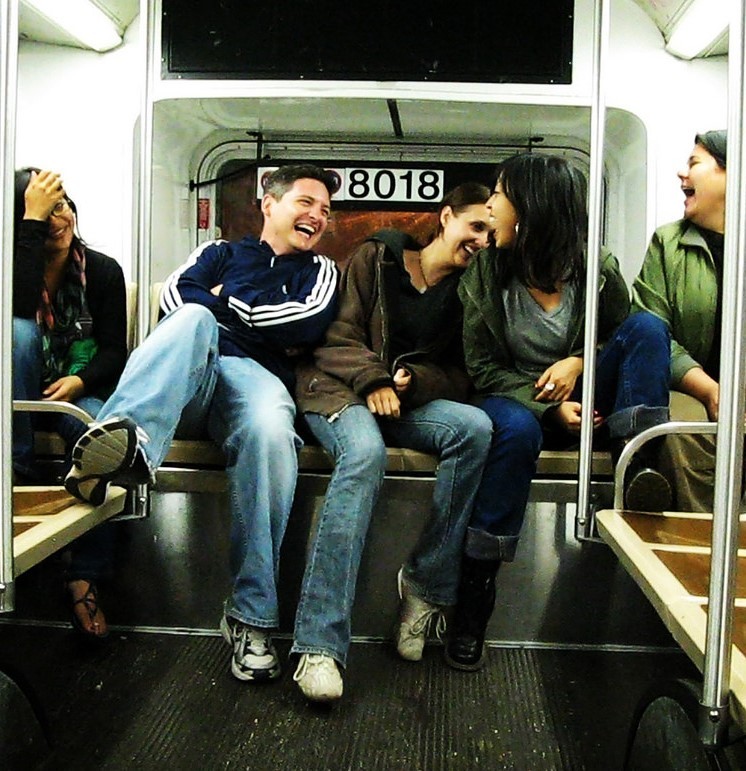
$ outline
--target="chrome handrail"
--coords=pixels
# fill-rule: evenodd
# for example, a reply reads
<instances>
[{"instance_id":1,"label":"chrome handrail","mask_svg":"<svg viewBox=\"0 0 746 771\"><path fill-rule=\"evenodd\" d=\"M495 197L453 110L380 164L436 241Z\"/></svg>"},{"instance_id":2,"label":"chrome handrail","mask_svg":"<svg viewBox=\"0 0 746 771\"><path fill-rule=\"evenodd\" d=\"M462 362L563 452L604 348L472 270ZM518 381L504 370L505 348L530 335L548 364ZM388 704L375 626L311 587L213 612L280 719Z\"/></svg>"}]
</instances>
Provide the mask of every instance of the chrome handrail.
<instances>
[{"instance_id":1,"label":"chrome handrail","mask_svg":"<svg viewBox=\"0 0 746 771\"><path fill-rule=\"evenodd\" d=\"M58 401L50 401L52 402L29 400L13 400L12 405L13 412L62 413L77 418L86 424L90 424L94 419L88 412L74 404L68 402Z\"/></svg>"},{"instance_id":2,"label":"chrome handrail","mask_svg":"<svg viewBox=\"0 0 746 771\"><path fill-rule=\"evenodd\" d=\"M12 259L0 259L0 312L2 316L0 327L2 357L0 363L0 435L2 464L0 478L0 612L12 611L14 607L12 508L12 439L10 402L12 398L11 366L9 353L12 345ZM18 0L0 0L0 112L3 116L0 125L0 221L2 227L2 255L13 255L13 214L18 47Z\"/></svg>"},{"instance_id":3,"label":"chrome handrail","mask_svg":"<svg viewBox=\"0 0 746 771\"><path fill-rule=\"evenodd\" d=\"M742 185L745 150L743 143L744 99L744 54L746 19L746 8L743 0L733 3L729 29L728 90L728 165L726 183L725 239L722 290L722 319L719 388L719 411L706 641L703 671L704 680L699 727L700 738L706 747L722 746L729 721L729 702L733 615L735 592L742 480L744 408L744 394L746 390L745 334L746 328L746 264L743 258L746 247L746 197Z\"/></svg>"},{"instance_id":4,"label":"chrome handrail","mask_svg":"<svg viewBox=\"0 0 746 771\"><path fill-rule=\"evenodd\" d=\"M594 399L597 326L599 299L598 295L603 183L603 161L606 113L603 87L608 49L610 6L609 0L595 0L593 36L594 40L590 140L589 198L588 209L588 236L585 313L584 364L582 399L584 405L593 404ZM593 410L582 410L581 419L576 518L576 536L588 536L589 522L590 483L592 464Z\"/></svg>"},{"instance_id":5,"label":"chrome handrail","mask_svg":"<svg viewBox=\"0 0 746 771\"><path fill-rule=\"evenodd\" d=\"M614 509L619 510L624 509L624 478L629 464L633 457L645 443L654 438L671 434L717 434L717 423L711 422L703 422L670 421L646 429L628 440L619 457L614 472Z\"/></svg>"}]
</instances>

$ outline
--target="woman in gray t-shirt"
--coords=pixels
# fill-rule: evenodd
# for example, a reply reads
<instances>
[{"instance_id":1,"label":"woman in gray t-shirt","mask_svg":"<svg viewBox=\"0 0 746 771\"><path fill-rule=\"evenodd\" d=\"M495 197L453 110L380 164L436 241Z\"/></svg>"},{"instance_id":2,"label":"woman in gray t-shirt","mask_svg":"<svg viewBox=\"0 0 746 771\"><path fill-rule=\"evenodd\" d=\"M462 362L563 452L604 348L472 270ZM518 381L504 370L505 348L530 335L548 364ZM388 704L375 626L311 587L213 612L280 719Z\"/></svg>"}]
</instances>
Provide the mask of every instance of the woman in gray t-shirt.
<instances>
[{"instance_id":1,"label":"woman in gray t-shirt","mask_svg":"<svg viewBox=\"0 0 746 771\"><path fill-rule=\"evenodd\" d=\"M464 344L467 368L483 400L481 405L493 422L493 441L467 534L454 630L447 647L447 661L457 668L472 669L481 666L484 632L495 601L494 576L501 562L513 560L532 480L545 431L571 439L579 433L582 408L580 400L583 366L586 234L585 183L564 158L526 153L512 157L502 164L489 206L494 227L494 247L481 251L466 271L458 291L464 306ZM640 313L629 317L629 295L615 258L605 248L601 251L598 338L603 347L597 359L594 424L605 423L615 448L645 428L668 420L669 340L666 324L652 314ZM649 509L667 506L671 491L663 476L641 466L629 478L627 504Z\"/></svg>"}]
</instances>

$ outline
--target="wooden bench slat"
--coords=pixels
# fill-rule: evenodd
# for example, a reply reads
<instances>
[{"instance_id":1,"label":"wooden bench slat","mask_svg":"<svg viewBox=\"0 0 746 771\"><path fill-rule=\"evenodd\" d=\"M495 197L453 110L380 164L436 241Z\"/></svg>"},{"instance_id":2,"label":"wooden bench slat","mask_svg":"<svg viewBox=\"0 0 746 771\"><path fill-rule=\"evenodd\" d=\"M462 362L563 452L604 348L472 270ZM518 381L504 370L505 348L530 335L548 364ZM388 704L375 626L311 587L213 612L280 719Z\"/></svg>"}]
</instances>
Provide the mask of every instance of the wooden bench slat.
<instances>
[{"instance_id":1,"label":"wooden bench slat","mask_svg":"<svg viewBox=\"0 0 746 771\"><path fill-rule=\"evenodd\" d=\"M60 487L30 489L18 487L13 490L14 518L14 530L13 547L15 575L19 575L69 543L101 522L122 511L126 498L126 490L119 488L111 488L105 502L97 507L82 503L71 497ZM48 504L56 498L60 501L67 499L67 503L56 513L49 513L29 515L29 510ZM39 498L40 491L52 494L45 498ZM33 500L36 495L37 504L29 505L28 501Z\"/></svg>"},{"instance_id":2,"label":"wooden bench slat","mask_svg":"<svg viewBox=\"0 0 746 771\"><path fill-rule=\"evenodd\" d=\"M599 533L611 547L620 561L641 588L671 633L694 663L702 670L706 643L707 611L706 589L709 579L710 553L703 554L701 545L681 543L681 533L687 522L700 531L702 519L711 521L711 515L681 516L670 513L663 515L644 515L637 513L603 509L596 514ZM732 697L730 703L734 719L742 728L746 728L746 633L741 629L733 635L730 685ZM746 595L746 556L738 556L739 591ZM737 608L734 620L734 630L746 620L746 608ZM652 527L640 527L640 517L649 517L655 521Z\"/></svg>"}]
</instances>

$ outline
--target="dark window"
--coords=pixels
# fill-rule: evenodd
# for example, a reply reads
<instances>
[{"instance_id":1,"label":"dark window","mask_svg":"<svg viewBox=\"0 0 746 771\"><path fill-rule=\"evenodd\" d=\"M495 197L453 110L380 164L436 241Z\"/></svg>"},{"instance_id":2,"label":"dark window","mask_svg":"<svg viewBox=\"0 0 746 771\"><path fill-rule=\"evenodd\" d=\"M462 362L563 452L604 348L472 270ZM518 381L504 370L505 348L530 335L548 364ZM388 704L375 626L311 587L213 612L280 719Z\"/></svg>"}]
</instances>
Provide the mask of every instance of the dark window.
<instances>
[{"instance_id":1,"label":"dark window","mask_svg":"<svg viewBox=\"0 0 746 771\"><path fill-rule=\"evenodd\" d=\"M364 3L353 0L294 0L290 2L231 0L163 0L163 76L170 77L249 79L253 78L441 81L515 83L571 83L572 68L573 0L473 0L462 5L456 0L370 0Z\"/></svg>"}]
</instances>

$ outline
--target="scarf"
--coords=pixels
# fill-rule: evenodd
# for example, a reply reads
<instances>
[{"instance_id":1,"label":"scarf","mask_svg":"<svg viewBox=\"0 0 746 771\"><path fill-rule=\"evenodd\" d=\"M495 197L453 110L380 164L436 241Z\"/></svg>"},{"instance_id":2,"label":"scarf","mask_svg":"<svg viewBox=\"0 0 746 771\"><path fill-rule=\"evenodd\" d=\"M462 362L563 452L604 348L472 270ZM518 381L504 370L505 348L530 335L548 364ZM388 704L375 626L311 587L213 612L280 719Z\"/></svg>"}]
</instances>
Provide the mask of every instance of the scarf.
<instances>
[{"instance_id":1,"label":"scarf","mask_svg":"<svg viewBox=\"0 0 746 771\"><path fill-rule=\"evenodd\" d=\"M85 368L96 353L97 347L92 334L92 319L86 301L85 251L81 245L75 244L72 249L61 285L53 298L44 284L37 314L37 322L42 334L42 383L49 384L64 376L76 374Z\"/></svg>"}]
</instances>

